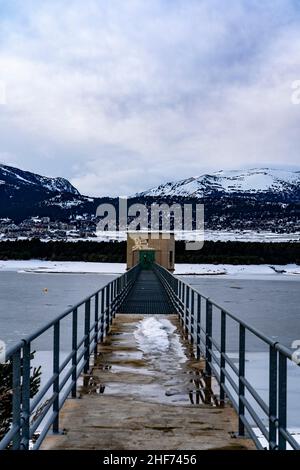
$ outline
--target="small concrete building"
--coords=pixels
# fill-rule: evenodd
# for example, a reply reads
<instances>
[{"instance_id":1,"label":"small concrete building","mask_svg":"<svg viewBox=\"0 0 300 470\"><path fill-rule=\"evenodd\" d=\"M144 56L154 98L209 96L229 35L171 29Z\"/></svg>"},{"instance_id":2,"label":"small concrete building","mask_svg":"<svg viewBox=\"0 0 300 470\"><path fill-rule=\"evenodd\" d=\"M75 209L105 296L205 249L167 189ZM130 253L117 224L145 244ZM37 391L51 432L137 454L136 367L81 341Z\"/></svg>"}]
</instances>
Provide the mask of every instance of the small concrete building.
<instances>
[{"instance_id":1,"label":"small concrete building","mask_svg":"<svg viewBox=\"0 0 300 470\"><path fill-rule=\"evenodd\" d=\"M156 262L172 272L174 271L175 257L175 239L173 233L167 233L155 232L147 233L136 232L127 234L127 269L131 268L140 262L143 269L150 269L153 262Z\"/></svg>"}]
</instances>

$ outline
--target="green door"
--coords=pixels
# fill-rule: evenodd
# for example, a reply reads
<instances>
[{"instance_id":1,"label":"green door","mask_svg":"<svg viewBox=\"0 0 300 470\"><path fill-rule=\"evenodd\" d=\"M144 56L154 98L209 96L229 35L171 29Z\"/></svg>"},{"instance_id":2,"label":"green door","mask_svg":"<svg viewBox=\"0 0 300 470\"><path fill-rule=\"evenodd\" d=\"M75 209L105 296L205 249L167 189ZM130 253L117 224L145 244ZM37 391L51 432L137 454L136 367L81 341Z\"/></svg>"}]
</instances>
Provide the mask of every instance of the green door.
<instances>
[{"instance_id":1,"label":"green door","mask_svg":"<svg viewBox=\"0 0 300 470\"><path fill-rule=\"evenodd\" d=\"M153 250L140 250L139 255L139 260L141 264L142 269L151 269L151 267L155 259L155 251Z\"/></svg>"}]
</instances>

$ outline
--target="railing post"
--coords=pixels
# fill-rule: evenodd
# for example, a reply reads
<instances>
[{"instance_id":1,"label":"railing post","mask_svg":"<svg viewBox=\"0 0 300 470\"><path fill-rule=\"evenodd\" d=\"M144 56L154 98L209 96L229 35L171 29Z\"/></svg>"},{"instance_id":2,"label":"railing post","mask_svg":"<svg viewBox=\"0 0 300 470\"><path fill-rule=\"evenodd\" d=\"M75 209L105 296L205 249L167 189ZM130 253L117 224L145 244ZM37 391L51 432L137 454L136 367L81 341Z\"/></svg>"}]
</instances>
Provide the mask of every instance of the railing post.
<instances>
[{"instance_id":1,"label":"railing post","mask_svg":"<svg viewBox=\"0 0 300 470\"><path fill-rule=\"evenodd\" d=\"M177 298L178 296L179 286L179 282L178 278L175 278L174 276L174 293Z\"/></svg>"},{"instance_id":2,"label":"railing post","mask_svg":"<svg viewBox=\"0 0 300 470\"><path fill-rule=\"evenodd\" d=\"M206 368L205 366L206 374L207 376L211 376L211 363L212 357L211 353L212 345L212 305L208 298L206 301L206 346L205 344L206 354L205 358L206 360Z\"/></svg>"},{"instance_id":3,"label":"railing post","mask_svg":"<svg viewBox=\"0 0 300 470\"><path fill-rule=\"evenodd\" d=\"M277 360L277 351L274 346L270 346L269 351L269 450L277 449L277 428L276 424L277 410L277 366L278 368Z\"/></svg>"},{"instance_id":4,"label":"railing post","mask_svg":"<svg viewBox=\"0 0 300 470\"><path fill-rule=\"evenodd\" d=\"M242 399L244 398L245 394L245 388L244 384L241 379L245 377L245 328L241 323L239 326L239 388L239 428L238 432L239 436L245 436L245 429L242 417L244 417L245 411L245 406Z\"/></svg>"},{"instance_id":5,"label":"railing post","mask_svg":"<svg viewBox=\"0 0 300 470\"><path fill-rule=\"evenodd\" d=\"M109 283L106 287L106 313L105 317L106 317L105 323L106 327L105 330L105 334L107 335L109 331L109 326L110 308L110 285Z\"/></svg>"},{"instance_id":6,"label":"railing post","mask_svg":"<svg viewBox=\"0 0 300 470\"><path fill-rule=\"evenodd\" d=\"M197 348L197 359L199 360L201 356L201 296L198 292L197 295L197 344L196 342Z\"/></svg>"},{"instance_id":7,"label":"railing post","mask_svg":"<svg viewBox=\"0 0 300 470\"><path fill-rule=\"evenodd\" d=\"M90 347L90 308L91 304L90 299L85 302L85 322L84 333L85 337L84 346L84 369L83 369L85 374L87 373L89 369Z\"/></svg>"},{"instance_id":8,"label":"railing post","mask_svg":"<svg viewBox=\"0 0 300 470\"><path fill-rule=\"evenodd\" d=\"M183 328L184 323L185 305L185 285L181 280L181 305L180 314L181 324Z\"/></svg>"},{"instance_id":9,"label":"railing post","mask_svg":"<svg viewBox=\"0 0 300 470\"><path fill-rule=\"evenodd\" d=\"M114 306L115 290L115 281L112 281L111 286L111 297L110 302L111 306L110 313L110 324L111 324L113 316L114 316Z\"/></svg>"},{"instance_id":10,"label":"railing post","mask_svg":"<svg viewBox=\"0 0 300 470\"><path fill-rule=\"evenodd\" d=\"M113 281L108 285L110 286L109 309L109 325L111 325L111 321L113 312L113 303L112 305L113 299L113 295L114 283Z\"/></svg>"},{"instance_id":11,"label":"railing post","mask_svg":"<svg viewBox=\"0 0 300 470\"><path fill-rule=\"evenodd\" d=\"M113 303L112 305L113 299L113 292L114 282L112 281L109 285L110 289L109 304L109 325L110 327L112 321L113 307Z\"/></svg>"},{"instance_id":12,"label":"railing post","mask_svg":"<svg viewBox=\"0 0 300 470\"><path fill-rule=\"evenodd\" d=\"M181 309L182 293L182 283L179 279L178 282L178 299L177 297L178 307L179 319L182 323L182 314Z\"/></svg>"},{"instance_id":13,"label":"railing post","mask_svg":"<svg viewBox=\"0 0 300 470\"><path fill-rule=\"evenodd\" d=\"M191 343L193 346L194 340L194 326L195 318L194 314L195 300L195 294L194 290L191 290L191 306L190 313L191 311L190 326L190 337Z\"/></svg>"},{"instance_id":14,"label":"railing post","mask_svg":"<svg viewBox=\"0 0 300 470\"><path fill-rule=\"evenodd\" d=\"M59 433L59 374L60 352L60 322L58 321L54 324L53 347L53 374L55 377L53 384L53 393L55 396L53 404L53 412L55 415L55 419L54 419L52 428L54 433Z\"/></svg>"},{"instance_id":15,"label":"railing post","mask_svg":"<svg viewBox=\"0 0 300 470\"><path fill-rule=\"evenodd\" d=\"M119 302L120 288L120 278L117 278L116 285L116 290L115 307L115 315L117 311L119 306Z\"/></svg>"},{"instance_id":16,"label":"railing post","mask_svg":"<svg viewBox=\"0 0 300 470\"><path fill-rule=\"evenodd\" d=\"M98 292L95 296L95 318L94 337L94 356L96 360L97 355L98 343L98 336L99 320L98 315L99 317L99 294Z\"/></svg>"},{"instance_id":17,"label":"railing post","mask_svg":"<svg viewBox=\"0 0 300 470\"><path fill-rule=\"evenodd\" d=\"M30 363L31 347L30 343L25 342L23 347L22 368L22 422L22 449L27 450L29 449L30 429Z\"/></svg>"},{"instance_id":18,"label":"railing post","mask_svg":"<svg viewBox=\"0 0 300 470\"><path fill-rule=\"evenodd\" d=\"M186 298L185 309L185 313L184 330L187 335L189 331L189 327L190 317L189 318L190 310L189 312L190 305L190 287L188 284L186 287Z\"/></svg>"},{"instance_id":19,"label":"railing post","mask_svg":"<svg viewBox=\"0 0 300 470\"><path fill-rule=\"evenodd\" d=\"M113 306L113 318L115 318L117 306L116 302L118 294L118 284L116 279L114 282L114 289Z\"/></svg>"},{"instance_id":20,"label":"railing post","mask_svg":"<svg viewBox=\"0 0 300 470\"><path fill-rule=\"evenodd\" d=\"M182 300L183 310L181 318L182 327L184 330L185 320L185 309L186 311L185 299L186 287L187 287L185 283L182 283Z\"/></svg>"},{"instance_id":21,"label":"railing post","mask_svg":"<svg viewBox=\"0 0 300 470\"><path fill-rule=\"evenodd\" d=\"M13 373L12 382L12 387L13 391L12 400L12 424L15 426L21 427L21 356L20 358L21 350L19 349L13 354L12 361L12 375ZM14 436L12 446L13 450L17 450L20 449L21 438L20 429Z\"/></svg>"},{"instance_id":22,"label":"railing post","mask_svg":"<svg viewBox=\"0 0 300 470\"><path fill-rule=\"evenodd\" d=\"M101 291L101 305L100 322L101 322L100 327L101 331L100 338L100 342L103 342L104 338L105 324L105 312L104 314L105 306L105 291L104 287Z\"/></svg>"},{"instance_id":23,"label":"railing post","mask_svg":"<svg viewBox=\"0 0 300 470\"><path fill-rule=\"evenodd\" d=\"M226 360L224 355L226 354L226 313L223 311L221 311L221 339L220 350L221 348L220 355L220 402L221 406L223 406L225 402L225 392L223 386L224 388L225 382L225 375L224 371L226 366Z\"/></svg>"},{"instance_id":24,"label":"railing post","mask_svg":"<svg viewBox=\"0 0 300 470\"><path fill-rule=\"evenodd\" d=\"M72 353L73 351L72 364L73 370L72 375L72 379L73 385L71 394L72 398L76 398L77 394L77 344L78 338L77 340L78 332L78 312L77 308L75 308L72 313Z\"/></svg>"},{"instance_id":25,"label":"railing post","mask_svg":"<svg viewBox=\"0 0 300 470\"><path fill-rule=\"evenodd\" d=\"M287 357L280 352L279 353L279 388L278 405L279 407L278 412L279 424L278 422L279 430L279 437L278 441L279 445L278 446L279 450L286 450L286 440L284 436L280 432L280 428L286 430L287 424Z\"/></svg>"}]
</instances>

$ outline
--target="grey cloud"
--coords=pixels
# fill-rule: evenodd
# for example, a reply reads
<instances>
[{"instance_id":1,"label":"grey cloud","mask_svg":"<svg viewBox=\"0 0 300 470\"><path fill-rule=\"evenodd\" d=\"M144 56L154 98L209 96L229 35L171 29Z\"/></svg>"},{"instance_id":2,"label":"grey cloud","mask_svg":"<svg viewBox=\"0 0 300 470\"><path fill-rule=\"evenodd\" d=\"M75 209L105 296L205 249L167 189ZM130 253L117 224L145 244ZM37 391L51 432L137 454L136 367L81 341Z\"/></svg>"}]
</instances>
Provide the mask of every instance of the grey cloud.
<instances>
[{"instance_id":1,"label":"grey cloud","mask_svg":"<svg viewBox=\"0 0 300 470\"><path fill-rule=\"evenodd\" d=\"M29 169L69 178L85 194L129 194L171 179L186 177L210 169L264 165L295 165L299 164L298 147L300 107L290 105L291 81L300 78L300 19L293 0L267 0L263 2L242 0L223 1L219 0L186 1L146 0L115 1L79 0L46 0L42 2L31 0L26 2L15 1L15 10L2 18L0 38L0 79L7 83L7 106L0 108L0 158Z\"/></svg>"}]
</instances>

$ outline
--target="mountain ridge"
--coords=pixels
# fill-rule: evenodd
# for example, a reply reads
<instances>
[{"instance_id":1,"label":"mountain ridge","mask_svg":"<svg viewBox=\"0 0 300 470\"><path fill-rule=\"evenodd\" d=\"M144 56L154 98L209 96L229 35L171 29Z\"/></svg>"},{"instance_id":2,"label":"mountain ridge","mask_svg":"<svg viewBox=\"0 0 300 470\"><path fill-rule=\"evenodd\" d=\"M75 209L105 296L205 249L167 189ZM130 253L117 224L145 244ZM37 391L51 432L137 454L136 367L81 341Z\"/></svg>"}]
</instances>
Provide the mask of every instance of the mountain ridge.
<instances>
[{"instance_id":1,"label":"mountain ridge","mask_svg":"<svg viewBox=\"0 0 300 470\"><path fill-rule=\"evenodd\" d=\"M128 207L136 203L143 204L150 208L153 203L165 203L170 205L174 203L184 204L189 203L194 205L200 202L205 204L205 225L206 229L215 231L226 230L232 231L241 229L259 231L280 231L280 233L292 233L300 231L300 172L264 169L258 169L221 171L164 184L153 189L128 197ZM98 205L105 203L113 205L118 215L118 197L91 197L82 195L69 181L62 178L49 178L5 165L0 165L0 218L8 218L17 223L32 217L48 217L55 221L67 221L78 216L88 216L91 221L95 219Z\"/></svg>"},{"instance_id":2,"label":"mountain ridge","mask_svg":"<svg viewBox=\"0 0 300 470\"><path fill-rule=\"evenodd\" d=\"M38 187L42 187L52 192L64 192L72 194L80 195L79 191L66 179L61 177L48 177L44 176L28 171L19 169L19 168L10 166L0 163L0 184L5 183L9 185L14 185L18 187L26 185Z\"/></svg>"},{"instance_id":3,"label":"mountain ridge","mask_svg":"<svg viewBox=\"0 0 300 470\"><path fill-rule=\"evenodd\" d=\"M277 192L292 193L299 190L300 186L300 171L295 171L281 170L266 168L254 168L246 170L221 170L217 172L204 174L197 177L191 177L176 181L169 182L139 193L135 193L135 197L149 196L156 197L174 197L178 196L183 197L193 197L200 198L217 193L221 194L236 195L240 194L279 193Z\"/></svg>"}]
</instances>

